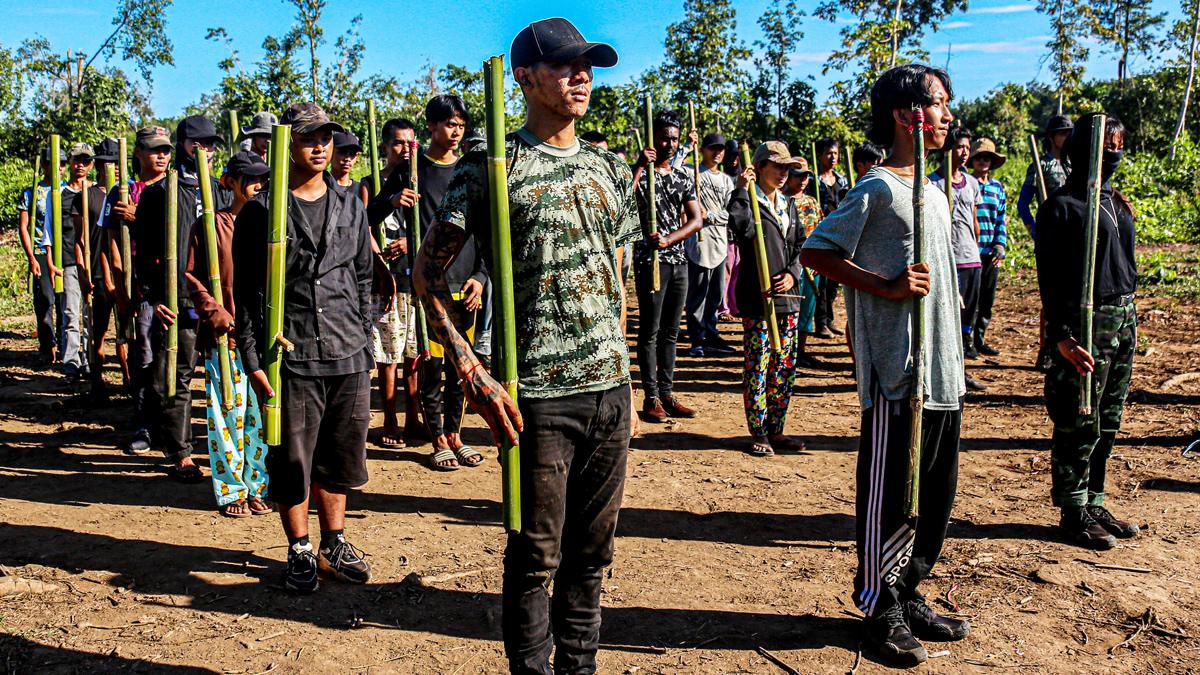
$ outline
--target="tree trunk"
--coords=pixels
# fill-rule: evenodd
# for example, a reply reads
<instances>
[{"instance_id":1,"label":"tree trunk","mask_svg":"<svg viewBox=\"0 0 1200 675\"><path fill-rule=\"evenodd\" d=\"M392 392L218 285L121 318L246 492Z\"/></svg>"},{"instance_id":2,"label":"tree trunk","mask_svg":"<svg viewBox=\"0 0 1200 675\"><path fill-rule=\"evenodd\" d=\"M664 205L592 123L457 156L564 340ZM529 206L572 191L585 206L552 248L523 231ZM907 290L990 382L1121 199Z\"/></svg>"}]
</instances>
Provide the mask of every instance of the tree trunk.
<instances>
[{"instance_id":1,"label":"tree trunk","mask_svg":"<svg viewBox=\"0 0 1200 675\"><path fill-rule=\"evenodd\" d=\"M318 64L316 50L316 43L315 38L311 32L309 34L310 56L310 71L313 102L320 104L320 100L318 94Z\"/></svg>"},{"instance_id":2,"label":"tree trunk","mask_svg":"<svg viewBox=\"0 0 1200 675\"><path fill-rule=\"evenodd\" d=\"M896 65L899 41L899 37L900 19L903 0L896 0L896 5L892 25L892 42L889 68Z\"/></svg>"},{"instance_id":3,"label":"tree trunk","mask_svg":"<svg viewBox=\"0 0 1200 675\"><path fill-rule=\"evenodd\" d=\"M1181 104L1177 125L1172 138L1170 157L1174 160L1179 139L1185 127L1187 111L1189 104L1195 76L1197 41L1200 36L1200 0L1194 0L1193 9L1193 20L1189 50L1188 71L1183 98Z\"/></svg>"}]
</instances>

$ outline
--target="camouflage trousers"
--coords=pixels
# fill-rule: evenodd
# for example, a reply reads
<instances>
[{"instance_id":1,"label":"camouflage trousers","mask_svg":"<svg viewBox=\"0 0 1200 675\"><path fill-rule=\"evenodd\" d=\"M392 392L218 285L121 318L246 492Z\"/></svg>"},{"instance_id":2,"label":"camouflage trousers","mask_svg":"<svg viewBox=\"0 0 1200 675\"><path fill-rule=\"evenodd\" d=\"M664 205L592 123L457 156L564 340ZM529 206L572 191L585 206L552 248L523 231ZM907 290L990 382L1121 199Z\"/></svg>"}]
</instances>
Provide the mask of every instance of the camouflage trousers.
<instances>
[{"instance_id":1,"label":"camouflage trousers","mask_svg":"<svg viewBox=\"0 0 1200 675\"><path fill-rule=\"evenodd\" d=\"M1129 388L1136 345L1136 310L1131 301L1122 305L1099 305L1094 312L1091 352L1096 361L1092 381L1092 414L1083 416L1079 412L1081 375L1052 347L1052 365L1046 374L1045 389L1046 407L1053 424L1051 460L1052 464L1052 500L1057 507L1103 505L1106 466L1120 425Z\"/></svg>"}]
</instances>

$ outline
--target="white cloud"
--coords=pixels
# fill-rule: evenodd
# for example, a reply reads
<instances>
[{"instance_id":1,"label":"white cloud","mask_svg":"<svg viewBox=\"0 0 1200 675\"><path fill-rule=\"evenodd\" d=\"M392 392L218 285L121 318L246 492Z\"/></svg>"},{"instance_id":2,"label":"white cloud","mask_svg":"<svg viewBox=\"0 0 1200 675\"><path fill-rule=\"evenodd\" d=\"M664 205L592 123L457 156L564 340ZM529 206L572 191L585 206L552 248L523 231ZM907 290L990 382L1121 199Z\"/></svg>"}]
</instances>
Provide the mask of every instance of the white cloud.
<instances>
[{"instance_id":1,"label":"white cloud","mask_svg":"<svg viewBox=\"0 0 1200 675\"><path fill-rule=\"evenodd\" d=\"M1003 41L956 43L951 44L952 53L973 53L996 54L1029 53L1045 50L1044 42L1049 39L1048 36L1037 36L1018 41Z\"/></svg>"},{"instance_id":2,"label":"white cloud","mask_svg":"<svg viewBox=\"0 0 1200 675\"><path fill-rule=\"evenodd\" d=\"M952 21L940 25L939 30L952 30L970 27L974 24L964 21Z\"/></svg>"},{"instance_id":3,"label":"white cloud","mask_svg":"<svg viewBox=\"0 0 1200 675\"><path fill-rule=\"evenodd\" d=\"M969 14L983 15L996 14L1009 14L1036 11L1036 4L1030 3L1020 3L1016 4L1012 4L988 7L973 8L968 11Z\"/></svg>"}]
</instances>

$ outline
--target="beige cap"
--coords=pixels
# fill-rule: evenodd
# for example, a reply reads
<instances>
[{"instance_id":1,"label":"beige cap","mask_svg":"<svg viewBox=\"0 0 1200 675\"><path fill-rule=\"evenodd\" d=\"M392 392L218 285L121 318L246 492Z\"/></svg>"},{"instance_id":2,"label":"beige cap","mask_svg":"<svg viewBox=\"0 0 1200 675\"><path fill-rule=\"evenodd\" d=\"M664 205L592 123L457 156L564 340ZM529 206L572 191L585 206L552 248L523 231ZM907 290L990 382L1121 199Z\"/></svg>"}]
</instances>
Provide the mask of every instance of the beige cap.
<instances>
[{"instance_id":1,"label":"beige cap","mask_svg":"<svg viewBox=\"0 0 1200 675\"><path fill-rule=\"evenodd\" d=\"M803 157L795 157L791 156L787 145L784 141L775 140L765 142L758 146L752 157L752 164L757 165L762 161L767 160L775 163L789 166L798 164L805 161Z\"/></svg>"},{"instance_id":2,"label":"beige cap","mask_svg":"<svg viewBox=\"0 0 1200 675\"><path fill-rule=\"evenodd\" d=\"M991 166L991 170L995 170L1001 166L1006 162L1006 157L1004 154L997 152L995 144L992 140L985 138L979 138L973 144L971 150L971 158L972 160L977 156L981 154L989 154L993 156L993 161Z\"/></svg>"}]
</instances>

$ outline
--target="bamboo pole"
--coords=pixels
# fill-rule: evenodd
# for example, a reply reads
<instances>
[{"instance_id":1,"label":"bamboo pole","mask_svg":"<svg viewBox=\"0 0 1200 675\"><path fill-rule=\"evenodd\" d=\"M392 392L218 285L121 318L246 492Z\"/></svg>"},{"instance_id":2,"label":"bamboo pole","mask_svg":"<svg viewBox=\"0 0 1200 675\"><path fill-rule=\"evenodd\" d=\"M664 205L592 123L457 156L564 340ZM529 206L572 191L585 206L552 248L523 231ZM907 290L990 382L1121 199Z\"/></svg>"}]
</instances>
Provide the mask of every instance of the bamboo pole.
<instances>
[{"instance_id":1,"label":"bamboo pole","mask_svg":"<svg viewBox=\"0 0 1200 675\"><path fill-rule=\"evenodd\" d=\"M281 422L282 411L281 372L283 352L290 344L283 335L283 308L286 283L286 253L288 208L290 195L289 182L290 154L290 125L273 125L269 151L270 181L267 250L266 308L267 318L265 341L265 366L267 378L274 395L260 404L263 410L268 446L278 446L282 443Z\"/></svg>"},{"instance_id":2,"label":"bamboo pole","mask_svg":"<svg viewBox=\"0 0 1200 675\"><path fill-rule=\"evenodd\" d=\"M499 332L499 353L494 366L508 394L515 402L518 396L517 383L518 378L515 328L516 324L514 297L505 136L504 91L504 61L501 55L486 60L484 77L487 118L488 181L491 206L493 265L492 269L496 316L496 328ZM522 520L520 465L519 447L504 439L501 444L503 523L506 530L520 532Z\"/></svg>"},{"instance_id":3,"label":"bamboo pole","mask_svg":"<svg viewBox=\"0 0 1200 675\"><path fill-rule=\"evenodd\" d=\"M418 301L415 305L416 319L416 334L418 354L418 361L430 357L430 348L426 320L425 307ZM411 225L409 229L409 261L414 260L423 240L423 230L421 220L420 199L411 208ZM419 143L415 139L411 142L410 153L410 177L412 190L419 193L419 180L418 161L420 149ZM383 226L381 222L380 237L383 237Z\"/></svg>"},{"instance_id":4,"label":"bamboo pole","mask_svg":"<svg viewBox=\"0 0 1200 675\"><path fill-rule=\"evenodd\" d=\"M60 165L61 139L58 134L51 134L49 140L49 153L50 161L47 167L47 176L50 187L50 218L52 226L52 255L54 266L60 272L53 279L55 293L64 293L63 251L62 190L59 179Z\"/></svg>"},{"instance_id":5,"label":"bamboo pole","mask_svg":"<svg viewBox=\"0 0 1200 675\"><path fill-rule=\"evenodd\" d=\"M642 149L646 147L643 143L642 135L638 128L631 129L632 130L637 148L637 151L640 153Z\"/></svg>"},{"instance_id":6,"label":"bamboo pole","mask_svg":"<svg viewBox=\"0 0 1200 675\"><path fill-rule=\"evenodd\" d=\"M846 164L848 185L852 188L855 186L856 182L852 157L852 149L851 151L848 144L843 151L845 156Z\"/></svg>"},{"instance_id":7,"label":"bamboo pole","mask_svg":"<svg viewBox=\"0 0 1200 675\"><path fill-rule=\"evenodd\" d=\"M214 205L207 153L202 147L197 147L195 152L202 211L202 223L204 228L210 285L210 293L218 305L224 307L225 303L221 283L219 253L216 236ZM227 333L216 337L220 375L221 400L220 405L223 410L228 411L234 408L232 364Z\"/></svg>"},{"instance_id":8,"label":"bamboo pole","mask_svg":"<svg viewBox=\"0 0 1200 675\"><path fill-rule=\"evenodd\" d=\"M648 226L645 235L648 239L651 234L657 231L656 186L656 176L658 157L655 162L647 167L648 203ZM653 104L651 96L647 95L644 102L648 147L654 148ZM656 293L660 290L661 284L659 250L655 244L652 250L652 291Z\"/></svg>"},{"instance_id":9,"label":"bamboo pole","mask_svg":"<svg viewBox=\"0 0 1200 675\"><path fill-rule=\"evenodd\" d=\"M772 287L771 278L758 199L756 181L752 180L748 184L749 199L755 227L755 237L754 244L756 265L758 272L760 290L763 299L764 317L767 323L771 348L777 352L782 349ZM742 157L743 171L751 166L751 154L749 148L749 140L742 144Z\"/></svg>"},{"instance_id":10,"label":"bamboo pole","mask_svg":"<svg viewBox=\"0 0 1200 675\"><path fill-rule=\"evenodd\" d=\"M1093 333L1095 262L1100 209L1101 167L1107 118L1105 114L1101 113L1092 116L1092 130L1087 178L1087 206L1085 228L1083 277L1081 304L1081 323L1080 342L1084 349L1093 352ZM1080 393L1079 414L1088 416L1092 415L1092 374L1089 370L1080 380Z\"/></svg>"},{"instance_id":11,"label":"bamboo pole","mask_svg":"<svg viewBox=\"0 0 1200 675\"><path fill-rule=\"evenodd\" d=\"M111 192L116 182L116 166L110 162L105 162L104 181L106 192Z\"/></svg>"},{"instance_id":12,"label":"bamboo pole","mask_svg":"<svg viewBox=\"0 0 1200 675\"><path fill-rule=\"evenodd\" d=\"M1035 176L1035 183L1037 194L1039 207L1048 197L1048 192L1040 160L1040 155L1036 135L1030 135L1029 138Z\"/></svg>"},{"instance_id":13,"label":"bamboo pole","mask_svg":"<svg viewBox=\"0 0 1200 675\"><path fill-rule=\"evenodd\" d=\"M166 177L166 215L164 224L165 274L165 288L166 304L173 314L178 315L179 310L178 299L178 175L176 170L170 169ZM166 359L165 378L166 396L173 399L176 395L177 381L176 373L178 362L178 320L167 327L166 344Z\"/></svg>"},{"instance_id":14,"label":"bamboo pole","mask_svg":"<svg viewBox=\"0 0 1200 675\"><path fill-rule=\"evenodd\" d=\"M951 221L953 218L954 207L953 196L953 185L952 181L953 171L953 160L952 156L953 150L946 150L943 154L944 161L942 172L945 178L944 189L948 207L951 215Z\"/></svg>"},{"instance_id":15,"label":"bamboo pole","mask_svg":"<svg viewBox=\"0 0 1200 675\"><path fill-rule=\"evenodd\" d=\"M692 130L696 130L697 135L697 139L692 148L693 162L693 173L697 203L700 204L700 186L699 133L696 124L696 118L694 104L690 99L688 104L691 127ZM705 238L703 221L701 227L697 232L697 241L703 242Z\"/></svg>"},{"instance_id":16,"label":"bamboo pole","mask_svg":"<svg viewBox=\"0 0 1200 675\"><path fill-rule=\"evenodd\" d=\"M372 191L372 196L378 195L381 190L381 179L379 167L379 140L377 136L375 103L373 99L367 99L368 132L369 140L368 145ZM381 222L377 233L378 245L381 250L386 247L385 225Z\"/></svg>"},{"instance_id":17,"label":"bamboo pole","mask_svg":"<svg viewBox=\"0 0 1200 675\"><path fill-rule=\"evenodd\" d=\"M126 297L132 299L132 253L131 236L128 221L122 218L119 225L120 243L120 250L122 262L123 283ZM128 180L127 139L123 136L118 139L118 151L119 157L117 185L118 193L118 203L127 204L129 200ZM128 322L130 330L133 322Z\"/></svg>"},{"instance_id":18,"label":"bamboo pole","mask_svg":"<svg viewBox=\"0 0 1200 675\"><path fill-rule=\"evenodd\" d=\"M916 517L919 512L919 492L924 399L925 343L924 298L920 295L913 295L912 338L913 387L910 399L910 407L912 416L906 487L905 513L909 517ZM913 105L912 112L913 119L914 173L912 198L913 218L913 242L914 264L926 263L924 235L924 190L925 170L924 118L923 109ZM946 180L948 185L951 179L947 175Z\"/></svg>"},{"instance_id":19,"label":"bamboo pole","mask_svg":"<svg viewBox=\"0 0 1200 675\"><path fill-rule=\"evenodd\" d=\"M811 143L812 170L814 178L812 182L813 186L814 197L818 202L819 207L820 193L821 169L815 141Z\"/></svg>"},{"instance_id":20,"label":"bamboo pole","mask_svg":"<svg viewBox=\"0 0 1200 675\"><path fill-rule=\"evenodd\" d=\"M236 154L238 138L241 131L239 123L238 112L233 109L227 110L227 119L229 127L229 143L228 147L230 155Z\"/></svg>"}]
</instances>

